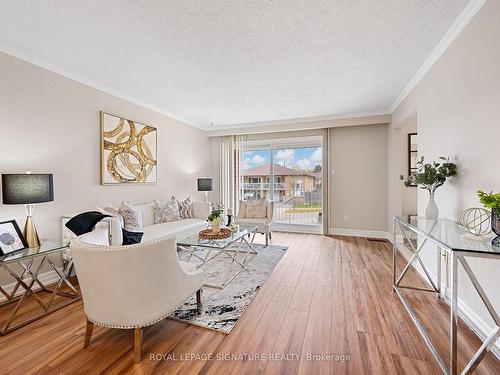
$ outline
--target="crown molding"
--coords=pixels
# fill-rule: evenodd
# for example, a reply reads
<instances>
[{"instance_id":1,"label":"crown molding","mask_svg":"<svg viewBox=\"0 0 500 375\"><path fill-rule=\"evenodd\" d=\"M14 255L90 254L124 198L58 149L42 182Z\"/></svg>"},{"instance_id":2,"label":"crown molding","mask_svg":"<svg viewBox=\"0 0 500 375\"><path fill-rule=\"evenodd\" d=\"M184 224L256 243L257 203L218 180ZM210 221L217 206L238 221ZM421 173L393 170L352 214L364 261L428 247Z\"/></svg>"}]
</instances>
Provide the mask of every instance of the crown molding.
<instances>
[{"instance_id":1,"label":"crown molding","mask_svg":"<svg viewBox=\"0 0 500 375\"><path fill-rule=\"evenodd\" d=\"M206 130L205 132L208 137L214 137L228 135L240 135L247 134L270 133L288 131L293 131L310 130L346 126L368 125L381 124L387 124L391 122L391 115L387 110L367 113L356 113L341 115L334 115L315 117L301 118L281 120L257 123L247 123L231 125L226 127L219 127L212 130Z\"/></svg>"},{"instance_id":2,"label":"crown molding","mask_svg":"<svg viewBox=\"0 0 500 375\"><path fill-rule=\"evenodd\" d=\"M390 107L388 112L393 113L401 103L415 87L443 54L471 20L487 1L488 0L471 0L448 30L441 40L424 62Z\"/></svg>"},{"instance_id":3,"label":"crown molding","mask_svg":"<svg viewBox=\"0 0 500 375\"><path fill-rule=\"evenodd\" d=\"M111 88L100 82L91 79L63 68L19 49L3 43L0 43L0 52L4 53L62 76L85 85L106 93L127 101L131 103L142 107L163 115L175 120L202 130L207 130L207 128L184 119L160 108Z\"/></svg>"},{"instance_id":4,"label":"crown molding","mask_svg":"<svg viewBox=\"0 0 500 375\"><path fill-rule=\"evenodd\" d=\"M0 43L0 51L6 54L27 62L88 86L173 119L204 131L208 137L226 135L303 130L318 129L328 127L348 126L387 123L391 121L391 115L442 55L488 0L471 0L458 17L397 98L387 110L365 113L356 113L341 115L331 115L251 123L232 124L219 126L215 129L189 121L153 105L111 88L102 83L73 72L7 44Z\"/></svg>"}]
</instances>

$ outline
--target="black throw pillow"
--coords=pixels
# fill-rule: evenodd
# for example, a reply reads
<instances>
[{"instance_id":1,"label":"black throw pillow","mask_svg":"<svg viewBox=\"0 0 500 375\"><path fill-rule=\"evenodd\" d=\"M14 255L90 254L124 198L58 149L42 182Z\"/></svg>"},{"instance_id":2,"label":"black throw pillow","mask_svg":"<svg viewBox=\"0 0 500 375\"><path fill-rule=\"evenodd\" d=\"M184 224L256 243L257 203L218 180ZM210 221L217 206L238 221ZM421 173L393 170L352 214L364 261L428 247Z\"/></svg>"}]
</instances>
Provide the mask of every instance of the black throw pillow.
<instances>
[{"instance_id":1,"label":"black throw pillow","mask_svg":"<svg viewBox=\"0 0 500 375\"><path fill-rule=\"evenodd\" d=\"M143 232L134 232L126 230L122 228L122 232L123 240L122 245L128 245L137 244L141 242L143 236Z\"/></svg>"},{"instance_id":2,"label":"black throw pillow","mask_svg":"<svg viewBox=\"0 0 500 375\"><path fill-rule=\"evenodd\" d=\"M76 235L79 236L89 232L93 230L97 223L106 217L112 217L109 215L103 214L97 211L89 211L77 215L70 219L65 225L69 229Z\"/></svg>"}]
</instances>

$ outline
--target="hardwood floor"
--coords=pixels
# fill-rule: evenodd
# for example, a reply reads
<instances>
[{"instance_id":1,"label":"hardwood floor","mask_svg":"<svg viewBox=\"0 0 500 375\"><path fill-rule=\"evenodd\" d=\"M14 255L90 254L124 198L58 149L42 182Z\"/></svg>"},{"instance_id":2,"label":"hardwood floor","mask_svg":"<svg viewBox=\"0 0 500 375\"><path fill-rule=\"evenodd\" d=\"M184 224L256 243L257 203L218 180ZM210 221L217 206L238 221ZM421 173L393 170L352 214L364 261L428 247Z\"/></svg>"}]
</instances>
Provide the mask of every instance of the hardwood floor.
<instances>
[{"instance_id":1,"label":"hardwood floor","mask_svg":"<svg viewBox=\"0 0 500 375\"><path fill-rule=\"evenodd\" d=\"M389 243L375 242L360 238L274 233L272 243L290 246L288 250L232 332L226 335L168 319L144 330L143 362L134 365L133 330L108 329L95 326L90 346L83 350L86 322L81 301L66 307L40 320L0 338L0 373L11 374L125 374L173 373L188 374L392 374L438 374L439 370L427 348L391 287L391 266L392 252ZM448 339L448 307L433 296L421 292L409 294L409 299L433 338L441 354L446 356ZM459 338L459 367L463 367L466 361L481 344L476 336L461 323ZM489 352L477 370L478 374L500 374L500 362ZM412 269L406 281L424 286L422 279ZM260 359L255 356L271 353L279 355L288 354L288 358ZM223 357L229 360L206 360L208 355ZM320 355L339 355L331 360ZM0 312L0 320L6 319L6 312ZM184 360L191 355L196 355L192 360Z\"/></svg>"}]
</instances>

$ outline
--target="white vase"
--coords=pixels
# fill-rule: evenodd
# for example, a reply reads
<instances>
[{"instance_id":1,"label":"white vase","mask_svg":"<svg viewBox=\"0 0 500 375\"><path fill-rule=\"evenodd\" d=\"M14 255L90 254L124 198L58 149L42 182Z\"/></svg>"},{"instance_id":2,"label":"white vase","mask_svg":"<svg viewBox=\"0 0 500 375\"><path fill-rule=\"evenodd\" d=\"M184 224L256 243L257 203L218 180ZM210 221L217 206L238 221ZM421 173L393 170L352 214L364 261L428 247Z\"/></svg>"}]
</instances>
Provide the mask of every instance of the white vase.
<instances>
[{"instance_id":1,"label":"white vase","mask_svg":"<svg viewBox=\"0 0 500 375\"><path fill-rule=\"evenodd\" d=\"M439 216L439 210L435 201L434 197L434 193L430 193L429 195L429 199L427 205L425 209L425 218L432 219L437 219Z\"/></svg>"},{"instance_id":2,"label":"white vase","mask_svg":"<svg viewBox=\"0 0 500 375\"><path fill-rule=\"evenodd\" d=\"M220 233L220 218L217 218L210 222L210 228L213 234L217 234Z\"/></svg>"}]
</instances>

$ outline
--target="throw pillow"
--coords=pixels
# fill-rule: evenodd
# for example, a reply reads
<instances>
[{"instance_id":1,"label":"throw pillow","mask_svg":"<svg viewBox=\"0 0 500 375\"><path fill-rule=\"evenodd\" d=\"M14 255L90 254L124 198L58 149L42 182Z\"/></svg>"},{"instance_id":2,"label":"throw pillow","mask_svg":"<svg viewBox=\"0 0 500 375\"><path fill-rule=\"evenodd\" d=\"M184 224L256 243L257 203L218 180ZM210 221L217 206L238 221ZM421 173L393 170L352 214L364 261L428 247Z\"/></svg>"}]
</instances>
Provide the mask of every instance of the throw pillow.
<instances>
[{"instance_id":1,"label":"throw pillow","mask_svg":"<svg viewBox=\"0 0 500 375\"><path fill-rule=\"evenodd\" d=\"M193 209L193 205L190 196L183 201L180 201L176 200L179 208L180 217L183 219L193 218L194 216ZM171 198L175 199L175 196Z\"/></svg>"},{"instance_id":2,"label":"throw pillow","mask_svg":"<svg viewBox=\"0 0 500 375\"><path fill-rule=\"evenodd\" d=\"M180 220L179 208L177 202L178 201L173 200L165 202L155 200L154 211L154 222L155 224L175 221Z\"/></svg>"},{"instance_id":3,"label":"throw pillow","mask_svg":"<svg viewBox=\"0 0 500 375\"><path fill-rule=\"evenodd\" d=\"M136 210L130 202L122 202L118 210L119 214L123 217L124 223L124 228L129 231L139 229L143 227L143 222L142 215L140 211Z\"/></svg>"},{"instance_id":4,"label":"throw pillow","mask_svg":"<svg viewBox=\"0 0 500 375\"><path fill-rule=\"evenodd\" d=\"M141 242L143 236L143 232L136 232L128 231L122 228L122 234L123 240L122 245L128 245L137 244Z\"/></svg>"},{"instance_id":5,"label":"throw pillow","mask_svg":"<svg viewBox=\"0 0 500 375\"><path fill-rule=\"evenodd\" d=\"M65 225L69 229L77 236L87 233L91 231L95 228L96 224L106 217L110 217L110 215L106 214L96 211L90 211L88 212L80 213L69 220Z\"/></svg>"},{"instance_id":6,"label":"throw pillow","mask_svg":"<svg viewBox=\"0 0 500 375\"><path fill-rule=\"evenodd\" d=\"M261 219L267 217L267 202L264 200L248 200L246 206L246 210L245 217L248 218L257 218Z\"/></svg>"},{"instance_id":7,"label":"throw pillow","mask_svg":"<svg viewBox=\"0 0 500 375\"><path fill-rule=\"evenodd\" d=\"M120 227L123 228L124 226L124 221L123 217L119 212L118 210L113 207L109 204L103 208L97 205L96 207L97 211L101 212L101 213L110 215L117 218L120 224Z\"/></svg>"}]
</instances>

